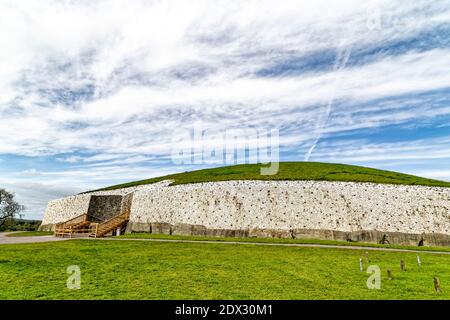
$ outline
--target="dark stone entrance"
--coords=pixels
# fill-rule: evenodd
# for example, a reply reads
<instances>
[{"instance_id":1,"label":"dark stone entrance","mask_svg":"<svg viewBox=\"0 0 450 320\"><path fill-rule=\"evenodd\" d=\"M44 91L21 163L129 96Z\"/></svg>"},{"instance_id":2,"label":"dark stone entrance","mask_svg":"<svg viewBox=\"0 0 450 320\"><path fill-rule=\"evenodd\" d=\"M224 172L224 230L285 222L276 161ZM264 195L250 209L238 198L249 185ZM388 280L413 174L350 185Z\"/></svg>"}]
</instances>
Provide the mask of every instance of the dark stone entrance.
<instances>
[{"instance_id":1,"label":"dark stone entrance","mask_svg":"<svg viewBox=\"0 0 450 320\"><path fill-rule=\"evenodd\" d=\"M94 222L102 222L110 219L120 214L122 209L122 203L123 197L120 195L104 195L100 196L91 196L88 211L88 220Z\"/></svg>"}]
</instances>

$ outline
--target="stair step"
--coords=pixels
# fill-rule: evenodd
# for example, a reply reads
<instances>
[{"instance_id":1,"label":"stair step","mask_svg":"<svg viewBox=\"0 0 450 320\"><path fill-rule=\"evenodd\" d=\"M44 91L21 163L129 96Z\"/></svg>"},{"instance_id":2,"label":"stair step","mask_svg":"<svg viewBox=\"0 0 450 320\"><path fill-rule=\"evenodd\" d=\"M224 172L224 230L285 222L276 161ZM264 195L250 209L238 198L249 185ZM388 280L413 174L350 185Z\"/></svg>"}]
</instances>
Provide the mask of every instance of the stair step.
<instances>
[{"instance_id":1,"label":"stair step","mask_svg":"<svg viewBox=\"0 0 450 320\"><path fill-rule=\"evenodd\" d=\"M98 224L94 227L92 226L92 222L87 220L75 223L69 225L65 223L60 224L61 227L57 227L55 230L55 236L64 236L65 234L70 235L74 233L88 233L88 236L94 238L101 237L110 232L120 227L123 227L129 220L129 212L123 213L105 222ZM89 226L91 228L86 228Z\"/></svg>"}]
</instances>

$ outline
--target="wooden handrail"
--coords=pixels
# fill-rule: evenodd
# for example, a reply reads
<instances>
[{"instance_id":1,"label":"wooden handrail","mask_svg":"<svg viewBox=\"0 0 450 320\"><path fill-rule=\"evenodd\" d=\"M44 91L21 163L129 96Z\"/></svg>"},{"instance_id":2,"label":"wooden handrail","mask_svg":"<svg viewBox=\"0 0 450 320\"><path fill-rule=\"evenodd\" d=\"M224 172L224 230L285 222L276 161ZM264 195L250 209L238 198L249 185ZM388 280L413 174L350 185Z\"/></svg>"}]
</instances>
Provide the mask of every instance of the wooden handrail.
<instances>
[{"instance_id":1,"label":"wooden handrail","mask_svg":"<svg viewBox=\"0 0 450 320\"><path fill-rule=\"evenodd\" d=\"M77 223L86 222L87 220L88 214L86 213L84 213L69 220L59 223L56 224L55 228L61 227L65 227L67 225L75 224L74 221ZM80 221L76 221L76 220L79 220L80 218L84 218Z\"/></svg>"},{"instance_id":2,"label":"wooden handrail","mask_svg":"<svg viewBox=\"0 0 450 320\"><path fill-rule=\"evenodd\" d=\"M115 220L120 219L128 219L128 213L126 212L124 212L120 214L111 218L111 219L105 221L101 223L101 225L105 225L110 223Z\"/></svg>"},{"instance_id":3,"label":"wooden handrail","mask_svg":"<svg viewBox=\"0 0 450 320\"><path fill-rule=\"evenodd\" d=\"M114 228L116 224L119 225L125 222L125 221L129 220L129 215L130 215L129 211L125 211L127 212L122 212L121 214L117 215L106 221L101 223L97 223L96 226L95 233L92 235L96 237L100 235L101 236L112 228Z\"/></svg>"},{"instance_id":4,"label":"wooden handrail","mask_svg":"<svg viewBox=\"0 0 450 320\"><path fill-rule=\"evenodd\" d=\"M129 210L127 210L118 215L115 216L105 221L93 223L93 222L89 222L87 213L76 217L62 223L56 224L55 229L55 235L58 236L59 235L64 237L67 233L71 238L73 233L90 233L90 235L95 237L102 236L108 232L119 226L123 224L129 220L130 214ZM86 223L90 223L88 227Z\"/></svg>"},{"instance_id":5,"label":"wooden handrail","mask_svg":"<svg viewBox=\"0 0 450 320\"><path fill-rule=\"evenodd\" d=\"M106 221L105 218L92 215L91 213L89 216L91 218L93 218L102 222L99 223L102 223Z\"/></svg>"}]
</instances>

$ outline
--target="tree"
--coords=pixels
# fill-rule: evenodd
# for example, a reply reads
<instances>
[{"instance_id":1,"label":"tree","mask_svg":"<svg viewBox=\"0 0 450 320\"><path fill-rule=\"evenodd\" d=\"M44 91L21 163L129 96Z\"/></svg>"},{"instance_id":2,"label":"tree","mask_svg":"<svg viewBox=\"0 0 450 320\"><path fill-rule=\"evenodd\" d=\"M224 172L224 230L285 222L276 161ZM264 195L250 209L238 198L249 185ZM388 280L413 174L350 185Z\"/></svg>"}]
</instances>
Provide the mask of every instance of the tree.
<instances>
[{"instance_id":1,"label":"tree","mask_svg":"<svg viewBox=\"0 0 450 320\"><path fill-rule=\"evenodd\" d=\"M15 217L19 216L20 218L20 214L25 208L14 200L14 194L9 192L4 189L0 189L0 228L4 226L7 222L12 221Z\"/></svg>"}]
</instances>

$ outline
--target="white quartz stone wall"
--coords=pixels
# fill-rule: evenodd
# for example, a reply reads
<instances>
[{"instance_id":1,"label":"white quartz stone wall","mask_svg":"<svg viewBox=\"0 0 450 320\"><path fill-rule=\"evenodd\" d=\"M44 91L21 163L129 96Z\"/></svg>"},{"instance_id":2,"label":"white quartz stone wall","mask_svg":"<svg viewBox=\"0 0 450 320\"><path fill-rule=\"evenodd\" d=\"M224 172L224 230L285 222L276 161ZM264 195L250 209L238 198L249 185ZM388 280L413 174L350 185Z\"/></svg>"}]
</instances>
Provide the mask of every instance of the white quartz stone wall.
<instances>
[{"instance_id":1,"label":"white quartz stone wall","mask_svg":"<svg viewBox=\"0 0 450 320\"><path fill-rule=\"evenodd\" d=\"M91 195L133 194L130 222L143 223L160 223L201 225L213 229L276 229L280 230L299 229L320 229L344 231L374 230L388 232L419 233L435 233L450 234L450 189L418 186L405 186L358 183L306 181L235 181L169 186L170 180L155 184L116 190L77 195L49 202L42 225L48 225L65 221L87 212Z\"/></svg>"},{"instance_id":2,"label":"white quartz stone wall","mask_svg":"<svg viewBox=\"0 0 450 320\"><path fill-rule=\"evenodd\" d=\"M91 195L127 195L139 190L143 190L157 188L161 188L171 183L171 181L165 181L153 184L120 189L109 191L101 191L76 195L51 201L48 204L43 218L42 225L50 225L66 221L83 214L87 212Z\"/></svg>"},{"instance_id":3,"label":"white quartz stone wall","mask_svg":"<svg viewBox=\"0 0 450 320\"><path fill-rule=\"evenodd\" d=\"M341 231L375 230L387 232L420 233L435 233L450 234L450 189L418 186L386 185L367 183L328 182L310 181L231 181L222 182L169 186L165 185L153 186L146 190L135 191L132 204L130 222L149 223L161 222L173 224L181 223L199 225L214 229L277 229L282 230L297 229L327 229Z\"/></svg>"},{"instance_id":4,"label":"white quartz stone wall","mask_svg":"<svg viewBox=\"0 0 450 320\"><path fill-rule=\"evenodd\" d=\"M46 210L44 214L44 218L42 222L42 225L54 224L66 221L83 214L87 213L89 204L90 196L89 194L81 194L51 201L48 204Z\"/></svg>"}]
</instances>

